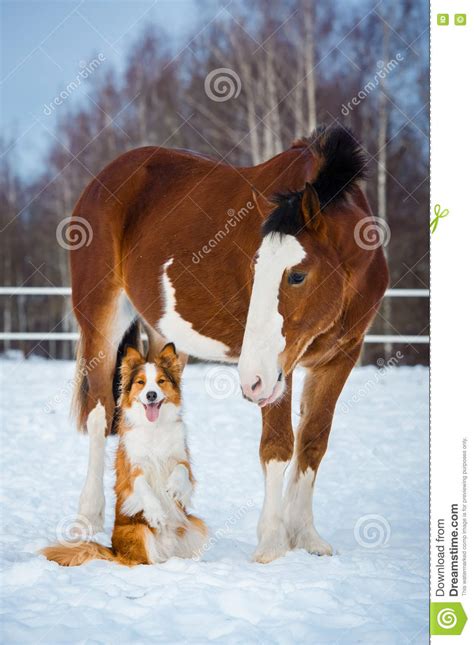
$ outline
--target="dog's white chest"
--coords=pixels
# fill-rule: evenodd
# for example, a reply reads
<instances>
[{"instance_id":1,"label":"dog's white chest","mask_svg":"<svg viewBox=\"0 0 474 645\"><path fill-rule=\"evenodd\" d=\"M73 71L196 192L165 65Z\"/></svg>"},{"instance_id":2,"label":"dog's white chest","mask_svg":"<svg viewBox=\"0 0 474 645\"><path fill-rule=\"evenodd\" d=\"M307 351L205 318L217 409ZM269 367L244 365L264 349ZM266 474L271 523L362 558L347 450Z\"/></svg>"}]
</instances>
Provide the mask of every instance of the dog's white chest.
<instances>
[{"instance_id":1,"label":"dog's white chest","mask_svg":"<svg viewBox=\"0 0 474 645\"><path fill-rule=\"evenodd\" d=\"M184 426L181 421L168 424L163 427L155 427L154 425L135 427L124 435L123 442L130 464L141 469L146 480L155 492L162 491L170 474L177 462L186 459Z\"/></svg>"}]
</instances>

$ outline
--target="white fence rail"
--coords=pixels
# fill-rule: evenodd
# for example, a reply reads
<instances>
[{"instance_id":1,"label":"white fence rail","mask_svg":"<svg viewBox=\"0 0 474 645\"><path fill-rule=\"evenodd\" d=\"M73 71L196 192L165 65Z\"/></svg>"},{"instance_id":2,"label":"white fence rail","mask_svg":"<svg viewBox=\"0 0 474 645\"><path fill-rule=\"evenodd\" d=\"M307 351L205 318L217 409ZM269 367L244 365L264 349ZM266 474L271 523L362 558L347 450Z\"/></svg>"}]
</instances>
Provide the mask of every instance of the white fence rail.
<instances>
[{"instance_id":1,"label":"white fence rail","mask_svg":"<svg viewBox=\"0 0 474 645\"><path fill-rule=\"evenodd\" d=\"M0 341L4 341L8 340L15 341L23 340L40 341L77 341L80 335L76 332L52 332L0 332ZM59 296L71 296L71 287L20 287L0 287L0 296L36 295ZM365 338L365 343L374 343L429 344L429 336L425 335L374 335L368 334ZM384 297L405 298L429 298L429 289L388 289Z\"/></svg>"}]
</instances>

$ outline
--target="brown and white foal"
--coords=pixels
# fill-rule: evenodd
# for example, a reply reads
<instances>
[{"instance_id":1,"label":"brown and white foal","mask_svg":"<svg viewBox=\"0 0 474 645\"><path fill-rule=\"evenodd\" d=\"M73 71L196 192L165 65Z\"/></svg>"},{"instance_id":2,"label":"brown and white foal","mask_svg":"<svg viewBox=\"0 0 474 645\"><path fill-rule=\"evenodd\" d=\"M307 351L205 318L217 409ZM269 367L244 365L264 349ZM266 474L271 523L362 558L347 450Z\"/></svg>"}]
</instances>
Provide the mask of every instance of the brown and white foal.
<instances>
[{"instance_id":1,"label":"brown and white foal","mask_svg":"<svg viewBox=\"0 0 474 645\"><path fill-rule=\"evenodd\" d=\"M205 360L238 364L243 394L262 408L260 456L265 478L265 499L258 530L259 540L254 559L265 563L296 547L315 553L331 553L331 547L320 538L313 525L312 496L316 475L328 443L335 406L343 386L358 357L366 331L376 312L388 282L387 267L377 227L361 185L367 160L354 136L343 127L320 128L307 138L296 141L289 149L254 167L240 168L187 151L150 147L129 151L107 166L85 189L71 217L71 227L85 223L94 232L90 242L71 251L72 299L81 334L80 355L88 364L98 356L106 354L80 381L76 401L78 425L83 430L98 401L104 403L109 433L113 429L114 399L111 386L119 343L136 316L144 323L149 338L151 355L158 353L165 340L174 342L179 352ZM103 448L92 439L90 469L95 475L87 478L79 511L100 528L103 515L102 471ZM299 425L294 435L291 419L291 375L297 364L307 369ZM366 226L372 235L367 245L359 234ZM229 222L229 212L239 214L238 221Z\"/></svg>"}]
</instances>

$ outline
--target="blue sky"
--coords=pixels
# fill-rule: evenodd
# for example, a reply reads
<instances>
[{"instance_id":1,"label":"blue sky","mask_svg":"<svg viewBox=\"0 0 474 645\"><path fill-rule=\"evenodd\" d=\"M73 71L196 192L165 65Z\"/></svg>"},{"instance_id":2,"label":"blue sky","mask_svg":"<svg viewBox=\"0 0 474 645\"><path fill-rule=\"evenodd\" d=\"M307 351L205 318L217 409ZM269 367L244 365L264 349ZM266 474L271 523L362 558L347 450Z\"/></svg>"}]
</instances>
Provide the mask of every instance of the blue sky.
<instances>
[{"instance_id":1,"label":"blue sky","mask_svg":"<svg viewBox=\"0 0 474 645\"><path fill-rule=\"evenodd\" d=\"M53 116L45 116L43 110L77 75L83 65L101 53L105 59L101 66L121 67L130 44L137 38L148 22L156 23L169 34L171 47L179 47L193 34L193 26L203 13L192 0L1 0L1 100L0 123L8 138L18 140L15 147L23 176L34 172L48 143L49 135L46 128L51 129ZM67 100L88 100L84 93L87 82ZM213 1L205 3L208 10L217 5Z\"/></svg>"}]
</instances>

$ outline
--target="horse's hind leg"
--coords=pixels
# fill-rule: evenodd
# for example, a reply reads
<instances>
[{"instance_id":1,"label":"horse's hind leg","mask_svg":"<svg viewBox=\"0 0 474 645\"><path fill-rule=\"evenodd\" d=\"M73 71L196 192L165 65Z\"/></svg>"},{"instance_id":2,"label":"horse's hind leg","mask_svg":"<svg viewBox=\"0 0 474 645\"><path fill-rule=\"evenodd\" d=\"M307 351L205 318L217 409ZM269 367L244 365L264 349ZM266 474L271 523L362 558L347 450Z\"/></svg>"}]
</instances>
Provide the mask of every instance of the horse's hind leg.
<instances>
[{"instance_id":1,"label":"horse's hind leg","mask_svg":"<svg viewBox=\"0 0 474 645\"><path fill-rule=\"evenodd\" d=\"M86 539L103 530L104 524L105 500L103 485L105 450L105 442L107 427L105 408L99 401L93 410L88 414L87 423L87 429L89 437L89 457L87 475L80 498L76 533L80 534L81 539Z\"/></svg>"},{"instance_id":2,"label":"horse's hind leg","mask_svg":"<svg viewBox=\"0 0 474 645\"><path fill-rule=\"evenodd\" d=\"M113 394L113 381L118 347L123 336L133 319L134 313L123 291L110 284L99 283L100 288L90 291L94 298L88 296L81 300L76 291L75 311L81 330L81 339L78 360L78 374L76 384L76 400L75 404L80 430L86 426L89 436L89 458L87 475L80 497L78 525L91 534L101 530L103 526L105 502L103 484L105 449L105 438L111 431L115 405Z\"/></svg>"}]
</instances>

